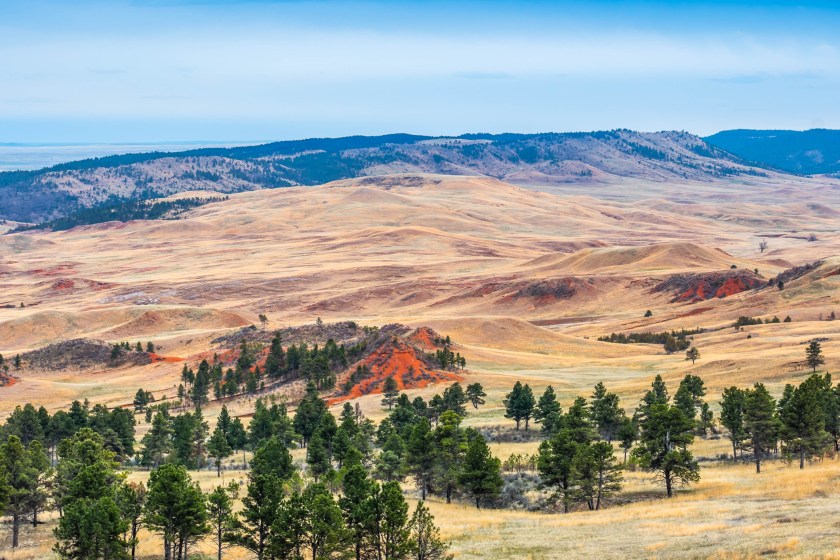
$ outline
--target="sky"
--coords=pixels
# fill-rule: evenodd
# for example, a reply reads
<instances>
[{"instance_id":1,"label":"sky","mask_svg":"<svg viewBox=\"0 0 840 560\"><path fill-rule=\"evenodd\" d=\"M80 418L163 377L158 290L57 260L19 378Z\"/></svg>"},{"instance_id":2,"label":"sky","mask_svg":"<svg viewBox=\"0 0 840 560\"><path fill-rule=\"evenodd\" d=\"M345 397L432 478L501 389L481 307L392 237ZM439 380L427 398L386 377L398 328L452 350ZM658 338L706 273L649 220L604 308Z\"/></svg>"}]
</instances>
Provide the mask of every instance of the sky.
<instances>
[{"instance_id":1,"label":"sky","mask_svg":"<svg viewBox=\"0 0 840 560\"><path fill-rule=\"evenodd\" d=\"M789 129L840 128L840 2L731 1L529 0L509 1L199 0L0 0L0 143L219 141L255 141L400 132L446 136L468 132L542 132L628 128L646 131L677 129L704 135L732 128Z\"/></svg>"}]
</instances>

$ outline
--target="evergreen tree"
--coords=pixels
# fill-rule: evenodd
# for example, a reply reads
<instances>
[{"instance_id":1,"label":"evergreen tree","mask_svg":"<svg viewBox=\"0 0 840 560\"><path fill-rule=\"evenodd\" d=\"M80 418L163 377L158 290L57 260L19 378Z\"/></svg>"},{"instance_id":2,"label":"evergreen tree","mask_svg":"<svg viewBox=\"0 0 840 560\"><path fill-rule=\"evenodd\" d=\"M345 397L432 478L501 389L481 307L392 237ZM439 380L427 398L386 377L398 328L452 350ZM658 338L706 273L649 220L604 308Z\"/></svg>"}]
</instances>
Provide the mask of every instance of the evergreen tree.
<instances>
[{"instance_id":1,"label":"evergreen tree","mask_svg":"<svg viewBox=\"0 0 840 560\"><path fill-rule=\"evenodd\" d=\"M470 439L463 462L463 466L458 481L474 499L476 508L480 507L481 500L497 496L503 486L503 481L501 477L501 461L497 458L493 457L483 436L476 432Z\"/></svg>"},{"instance_id":2,"label":"evergreen tree","mask_svg":"<svg viewBox=\"0 0 840 560\"><path fill-rule=\"evenodd\" d=\"M629 450L638 439L638 428L635 421L631 418L625 416L622 421L616 436L624 453L624 463L627 463L627 455Z\"/></svg>"},{"instance_id":3,"label":"evergreen tree","mask_svg":"<svg viewBox=\"0 0 840 560\"><path fill-rule=\"evenodd\" d=\"M218 423L207 445L208 455L214 458L217 471L217 477L221 477L221 464L223 459L232 455L233 451L228 441L228 439L220 423Z\"/></svg>"},{"instance_id":4,"label":"evergreen tree","mask_svg":"<svg viewBox=\"0 0 840 560\"><path fill-rule=\"evenodd\" d=\"M467 412L465 406L469 400L460 384L456 382L444 390L443 397L446 410L454 412L460 416L465 417Z\"/></svg>"},{"instance_id":5,"label":"evergreen tree","mask_svg":"<svg viewBox=\"0 0 840 560\"><path fill-rule=\"evenodd\" d=\"M590 410L590 415L601 438L608 442L612 442L621 426L624 416L624 410L619 407L620 399L615 393L611 393L607 391L603 383L599 382L595 387L593 392Z\"/></svg>"},{"instance_id":6,"label":"evergreen tree","mask_svg":"<svg viewBox=\"0 0 840 560\"><path fill-rule=\"evenodd\" d=\"M658 404L667 404L670 399L666 386L661 376L657 374L651 386L651 389L644 395L636 412L636 418L641 419L648 415L651 406Z\"/></svg>"},{"instance_id":7,"label":"evergreen tree","mask_svg":"<svg viewBox=\"0 0 840 560\"><path fill-rule=\"evenodd\" d=\"M389 482L382 485L375 493L371 502L373 506L371 519L373 526L374 546L379 558L386 560L399 560L407 557L411 553L412 543L408 512L408 506L402 494L399 484L395 482Z\"/></svg>"},{"instance_id":8,"label":"evergreen tree","mask_svg":"<svg viewBox=\"0 0 840 560\"><path fill-rule=\"evenodd\" d=\"M151 468L154 468L163 463L171 452L173 447L172 437L173 431L171 421L167 413L160 411L155 414L150 431L145 434L141 441L143 448L141 455L141 465Z\"/></svg>"},{"instance_id":9,"label":"evergreen tree","mask_svg":"<svg viewBox=\"0 0 840 560\"><path fill-rule=\"evenodd\" d=\"M745 391L744 408L743 412L744 418L744 430L749 439L749 445L752 450L757 473L761 473L761 462L776 446L780 426L776 413L776 402L762 383L756 383L753 389Z\"/></svg>"},{"instance_id":10,"label":"evergreen tree","mask_svg":"<svg viewBox=\"0 0 840 560\"><path fill-rule=\"evenodd\" d=\"M242 509L238 516L228 537L229 542L246 549L255 555L260 560L267 558L267 548L271 539L272 527L277 519L283 496L284 485L293 475L295 471L290 452L276 436L265 441L256 451L252 460L246 496L242 499Z\"/></svg>"},{"instance_id":11,"label":"evergreen tree","mask_svg":"<svg viewBox=\"0 0 840 560\"><path fill-rule=\"evenodd\" d=\"M808 366L813 368L813 372L816 373L816 368L825 363L825 360L822 354L821 344L817 339L811 341L806 349L806 362Z\"/></svg>"},{"instance_id":12,"label":"evergreen tree","mask_svg":"<svg viewBox=\"0 0 840 560\"><path fill-rule=\"evenodd\" d=\"M574 458L580 445L572 436L571 432L565 428L561 428L553 433L551 437L540 444L537 459L537 468L543 483L547 486L554 488L556 497L562 501L564 512L568 512L570 502L572 498L572 467Z\"/></svg>"},{"instance_id":13,"label":"evergreen tree","mask_svg":"<svg viewBox=\"0 0 840 560\"><path fill-rule=\"evenodd\" d=\"M184 465L165 464L150 472L149 484L144 511L143 523L150 531L162 534L164 545L164 559L187 560L190 546L209 532L206 504L205 499L197 483L193 483Z\"/></svg>"},{"instance_id":14,"label":"evergreen tree","mask_svg":"<svg viewBox=\"0 0 840 560\"><path fill-rule=\"evenodd\" d=\"M417 560L451 560L452 556L448 552L449 546L441 540L438 529L434 523L434 519L423 501L419 501L410 522L413 553L412 557Z\"/></svg>"},{"instance_id":15,"label":"evergreen tree","mask_svg":"<svg viewBox=\"0 0 840 560\"><path fill-rule=\"evenodd\" d=\"M409 471L414 478L424 501L431 484L435 460L435 450L434 439L429 421L421 418L415 425L407 442L407 462Z\"/></svg>"},{"instance_id":16,"label":"evergreen tree","mask_svg":"<svg viewBox=\"0 0 840 560\"><path fill-rule=\"evenodd\" d=\"M435 487L442 490L446 498L447 503L451 503L452 494L458 486L465 452L467 448L467 444L464 431L460 426L462 419L459 415L452 411L446 411L441 416L439 423L433 434L434 449L433 454L432 480Z\"/></svg>"},{"instance_id":17,"label":"evergreen tree","mask_svg":"<svg viewBox=\"0 0 840 560\"><path fill-rule=\"evenodd\" d=\"M696 360L700 358L700 353L697 348L692 346L686 352L686 360L690 360L694 366Z\"/></svg>"},{"instance_id":18,"label":"evergreen tree","mask_svg":"<svg viewBox=\"0 0 840 560\"><path fill-rule=\"evenodd\" d=\"M549 385L540 397L535 407L533 415L534 422L541 423L543 432L548 434L552 432L558 419L562 414L562 410L558 401L553 387Z\"/></svg>"},{"instance_id":19,"label":"evergreen tree","mask_svg":"<svg viewBox=\"0 0 840 560\"><path fill-rule=\"evenodd\" d=\"M54 550L63 558L78 560L94 558L121 559L127 557L128 543L123 539L129 526L116 502L116 493L122 481L122 476L118 474L114 452L105 449L103 437L89 428L82 428L72 437L61 442L59 446L55 495L58 508L63 513L54 532L57 541Z\"/></svg>"},{"instance_id":20,"label":"evergreen tree","mask_svg":"<svg viewBox=\"0 0 840 560\"><path fill-rule=\"evenodd\" d=\"M697 376L687 374L680 384L677 392L674 398L674 404L683 411L686 417L694 421L697 415L697 410L702 404L702 397L705 396L705 389L704 382Z\"/></svg>"},{"instance_id":21,"label":"evergreen tree","mask_svg":"<svg viewBox=\"0 0 840 560\"><path fill-rule=\"evenodd\" d=\"M135 560L136 556L136 546L139 542L138 535L141 524L141 520L144 509L146 496L146 487L141 483L134 483L128 482L120 485L116 492L116 503L125 522L125 531L123 534L123 540L127 545L131 547L131 560Z\"/></svg>"},{"instance_id":22,"label":"evergreen tree","mask_svg":"<svg viewBox=\"0 0 840 560\"><path fill-rule=\"evenodd\" d=\"M229 443L234 451L235 450L242 451L243 461L243 466L247 468L247 464L245 454L246 449L248 445L248 435L240 418L234 418L231 424L229 436Z\"/></svg>"},{"instance_id":23,"label":"evergreen tree","mask_svg":"<svg viewBox=\"0 0 840 560\"><path fill-rule=\"evenodd\" d=\"M656 478L664 481L667 498L672 496L674 486L699 481L699 465L691 453L686 448L693 440L693 423L679 407L664 404L653 404L640 424L641 434L639 446L632 452L642 467L656 472Z\"/></svg>"},{"instance_id":24,"label":"evergreen tree","mask_svg":"<svg viewBox=\"0 0 840 560\"><path fill-rule=\"evenodd\" d=\"M212 532L217 548L217 560L222 560L223 550L227 543L225 537L234 527L235 518L234 509L234 502L238 493L239 487L236 482L232 482L225 486L217 486L206 496L208 517Z\"/></svg>"},{"instance_id":25,"label":"evergreen tree","mask_svg":"<svg viewBox=\"0 0 840 560\"><path fill-rule=\"evenodd\" d=\"M305 448L310 439L315 432L321 420L321 418L327 411L326 403L319 397L317 389L314 383L310 381L307 383L306 394L297 409L293 423L294 429L302 438L302 443Z\"/></svg>"},{"instance_id":26,"label":"evergreen tree","mask_svg":"<svg viewBox=\"0 0 840 560\"><path fill-rule=\"evenodd\" d=\"M476 410L481 405L485 404L484 397L487 395L480 383L474 383L467 386L466 391L466 396L468 400Z\"/></svg>"},{"instance_id":27,"label":"evergreen tree","mask_svg":"<svg viewBox=\"0 0 840 560\"><path fill-rule=\"evenodd\" d=\"M54 470L40 440L35 440L30 443L27 452L32 474L31 483L29 489L29 494L27 499L30 511L32 526L37 528L38 522L38 514L46 510L49 498L49 491L51 484Z\"/></svg>"},{"instance_id":28,"label":"evergreen tree","mask_svg":"<svg viewBox=\"0 0 840 560\"><path fill-rule=\"evenodd\" d=\"M746 437L744 422L744 410L746 394L742 389L733 386L724 390L722 394L720 418L721 424L728 430L733 450L733 459L737 459L737 451L741 446Z\"/></svg>"},{"instance_id":29,"label":"evergreen tree","mask_svg":"<svg viewBox=\"0 0 840 560\"><path fill-rule=\"evenodd\" d=\"M367 473L362 465L357 464L350 467L346 472L343 478L342 489L343 494L339 501L345 523L350 533L351 540L354 544L354 554L356 560L361 560L369 555L372 549L373 535L373 529L371 521L371 513L374 508L372 502L376 485L368 479Z\"/></svg>"},{"instance_id":30,"label":"evergreen tree","mask_svg":"<svg viewBox=\"0 0 840 560\"><path fill-rule=\"evenodd\" d=\"M315 484L309 486L302 495L306 513L304 517L304 529L302 535L302 542L308 547L311 558L325 560L342 557L349 540L349 533L344 524L341 510L331 494L324 485Z\"/></svg>"},{"instance_id":31,"label":"evergreen tree","mask_svg":"<svg viewBox=\"0 0 840 560\"><path fill-rule=\"evenodd\" d=\"M29 500L35 481L36 472L32 465L30 455L17 435L11 435L6 442L0 448L0 477L4 478L6 488L3 513L12 518L12 549L18 548L19 543L19 532L25 516L29 511Z\"/></svg>"},{"instance_id":32,"label":"evergreen tree","mask_svg":"<svg viewBox=\"0 0 840 560\"><path fill-rule=\"evenodd\" d=\"M375 475L377 479L388 482L393 481L402 481L405 476L406 467L405 460L406 449L402 439L397 433L392 433L383 446L382 451L377 459L375 467Z\"/></svg>"},{"instance_id":33,"label":"evergreen tree","mask_svg":"<svg viewBox=\"0 0 840 560\"><path fill-rule=\"evenodd\" d=\"M573 478L576 486L575 492L578 498L585 502L590 510L599 510L603 501L620 491L623 478L621 474L622 467L615 459L613 447L609 442L597 442L590 445L580 446L572 461Z\"/></svg>"},{"instance_id":34,"label":"evergreen tree","mask_svg":"<svg viewBox=\"0 0 840 560\"><path fill-rule=\"evenodd\" d=\"M563 429L567 430L576 443L581 444L587 444L596 439L597 435L591 419L591 414L588 408L586 401L583 397L577 397L568 411L560 420L559 423Z\"/></svg>"},{"instance_id":35,"label":"evergreen tree","mask_svg":"<svg viewBox=\"0 0 840 560\"><path fill-rule=\"evenodd\" d=\"M524 419L526 431L529 427L529 422L534 413L536 403L532 391L528 385L523 385L518 380L514 386L512 391L506 396L504 403L506 411L505 417L512 419L516 422L516 428L518 431L521 423Z\"/></svg>"},{"instance_id":36,"label":"evergreen tree","mask_svg":"<svg viewBox=\"0 0 840 560\"><path fill-rule=\"evenodd\" d=\"M193 402L198 411L206 403L211 384L210 373L210 366L207 360L202 360L198 370L195 375L195 379L192 387L191 396Z\"/></svg>"},{"instance_id":37,"label":"evergreen tree","mask_svg":"<svg viewBox=\"0 0 840 560\"><path fill-rule=\"evenodd\" d=\"M784 449L787 454L798 456L800 469L804 469L805 459L821 453L829 438L824 429L824 417L821 405L822 397L821 393L824 389L824 381L821 376L814 374L797 387L789 392L789 397L782 402L779 412L781 423L780 437L784 444Z\"/></svg>"},{"instance_id":38,"label":"evergreen tree","mask_svg":"<svg viewBox=\"0 0 840 560\"><path fill-rule=\"evenodd\" d=\"M382 396L383 394L382 405L387 407L390 411L396 402L399 395L399 390L397 382L393 376L388 376L383 383Z\"/></svg>"}]
</instances>

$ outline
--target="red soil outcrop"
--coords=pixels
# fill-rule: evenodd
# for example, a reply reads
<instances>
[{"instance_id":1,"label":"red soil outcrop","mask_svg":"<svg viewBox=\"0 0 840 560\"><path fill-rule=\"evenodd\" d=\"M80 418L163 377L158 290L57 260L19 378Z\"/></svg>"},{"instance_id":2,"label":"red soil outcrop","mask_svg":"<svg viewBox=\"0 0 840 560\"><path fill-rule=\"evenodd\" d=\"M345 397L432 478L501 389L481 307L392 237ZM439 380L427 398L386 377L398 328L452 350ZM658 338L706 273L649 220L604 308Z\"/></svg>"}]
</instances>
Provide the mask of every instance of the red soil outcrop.
<instances>
[{"instance_id":1,"label":"red soil outcrop","mask_svg":"<svg viewBox=\"0 0 840 560\"><path fill-rule=\"evenodd\" d=\"M743 270L733 270L724 272L692 273L677 274L670 277L653 288L653 292L671 292L675 294L671 302L697 302L717 298L723 298L763 286L766 282L752 272Z\"/></svg>"},{"instance_id":2,"label":"red soil outcrop","mask_svg":"<svg viewBox=\"0 0 840 560\"><path fill-rule=\"evenodd\" d=\"M370 372L369 376L361 380L346 394L331 400L332 403L369 394L377 394L382 392L385 380L389 377L393 377L397 383L399 390L422 388L434 383L463 381L462 377L451 372L434 369L422 358L417 348L404 339L396 338L386 340L376 349L363 359L352 365L349 371L353 372L359 366L367 367ZM421 338L428 336L429 332L414 332ZM431 339L433 345L434 334Z\"/></svg>"}]
</instances>

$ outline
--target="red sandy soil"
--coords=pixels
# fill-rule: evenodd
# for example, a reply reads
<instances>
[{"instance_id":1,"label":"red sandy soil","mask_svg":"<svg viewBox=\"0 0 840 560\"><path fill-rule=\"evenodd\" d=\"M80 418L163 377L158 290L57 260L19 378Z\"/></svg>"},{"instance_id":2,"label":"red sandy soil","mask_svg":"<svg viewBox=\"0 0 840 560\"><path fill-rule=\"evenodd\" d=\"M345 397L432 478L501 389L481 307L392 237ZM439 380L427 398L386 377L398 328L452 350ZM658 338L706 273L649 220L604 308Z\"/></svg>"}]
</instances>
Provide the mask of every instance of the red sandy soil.
<instances>
[{"instance_id":1,"label":"red sandy soil","mask_svg":"<svg viewBox=\"0 0 840 560\"><path fill-rule=\"evenodd\" d=\"M165 362L170 363L181 362L185 360L184 358L172 356L162 356L155 353L150 353L149 356L152 362Z\"/></svg>"},{"instance_id":2,"label":"red sandy soil","mask_svg":"<svg viewBox=\"0 0 840 560\"><path fill-rule=\"evenodd\" d=\"M727 272L712 272L697 274L680 274L672 276L655 287L653 291L674 291L675 296L672 302L698 302L716 298L723 298L760 287L765 283L761 278L747 271L729 271Z\"/></svg>"},{"instance_id":3,"label":"red sandy soil","mask_svg":"<svg viewBox=\"0 0 840 560\"><path fill-rule=\"evenodd\" d=\"M425 351L434 351L437 347L435 340L441 338L439 334L429 327L419 327L407 337L407 341L411 344Z\"/></svg>"},{"instance_id":4,"label":"red sandy soil","mask_svg":"<svg viewBox=\"0 0 840 560\"><path fill-rule=\"evenodd\" d=\"M354 371L357 366L367 366L373 375L361 381L346 395L337 398L331 399L330 404L348 399L357 398L364 395L381 393L384 382L388 377L393 377L396 381L399 390L422 388L434 383L463 381L462 377L453 373L431 369L418 355L417 349L406 341L399 339L390 339L365 358L350 367L350 371ZM421 339L427 337L429 332L415 332Z\"/></svg>"}]
</instances>

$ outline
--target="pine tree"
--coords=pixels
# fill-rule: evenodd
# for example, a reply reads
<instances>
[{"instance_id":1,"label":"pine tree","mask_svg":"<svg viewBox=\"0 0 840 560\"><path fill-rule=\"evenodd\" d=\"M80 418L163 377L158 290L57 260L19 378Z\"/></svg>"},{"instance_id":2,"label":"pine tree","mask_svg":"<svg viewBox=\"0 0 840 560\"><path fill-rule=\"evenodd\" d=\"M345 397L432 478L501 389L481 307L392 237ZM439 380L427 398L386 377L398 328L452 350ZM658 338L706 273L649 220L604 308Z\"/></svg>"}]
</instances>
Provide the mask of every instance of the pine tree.
<instances>
[{"instance_id":1,"label":"pine tree","mask_svg":"<svg viewBox=\"0 0 840 560\"><path fill-rule=\"evenodd\" d=\"M12 518L12 549L18 548L20 527L23 522L24 516L29 512L29 498L34 485L36 473L31 462L31 457L18 436L12 435L0 448L0 478L4 478L6 487L5 500L5 506L2 512Z\"/></svg>"},{"instance_id":2,"label":"pine tree","mask_svg":"<svg viewBox=\"0 0 840 560\"><path fill-rule=\"evenodd\" d=\"M434 439L429 421L425 419L420 419L413 428L407 443L407 463L409 471L414 478L424 501L431 484L434 466Z\"/></svg>"},{"instance_id":3,"label":"pine tree","mask_svg":"<svg viewBox=\"0 0 840 560\"><path fill-rule=\"evenodd\" d=\"M506 396L504 403L506 411L505 417L512 419L516 422L516 429L519 430L520 424L524 419L525 425L525 429L529 430L529 421L533 416L536 404L531 388L527 384L522 386L521 382L517 381L514 386L512 391Z\"/></svg>"},{"instance_id":4,"label":"pine tree","mask_svg":"<svg viewBox=\"0 0 840 560\"><path fill-rule=\"evenodd\" d=\"M382 394L383 396L382 401L382 405L387 407L390 411L396 402L399 395L399 390L398 385L393 376L389 376L384 380Z\"/></svg>"},{"instance_id":5,"label":"pine tree","mask_svg":"<svg viewBox=\"0 0 840 560\"><path fill-rule=\"evenodd\" d=\"M749 439L749 445L752 450L757 473L761 473L761 462L776 446L780 427L776 412L776 404L775 400L761 383L756 383L753 389L745 391L744 408L743 412L744 418L744 430Z\"/></svg>"},{"instance_id":6,"label":"pine tree","mask_svg":"<svg viewBox=\"0 0 840 560\"><path fill-rule=\"evenodd\" d=\"M624 463L627 463L627 455L629 450L638 439L638 428L635 421L631 418L625 416L622 420L621 424L616 435L620 446L623 450L624 454Z\"/></svg>"},{"instance_id":7,"label":"pine tree","mask_svg":"<svg viewBox=\"0 0 840 560\"><path fill-rule=\"evenodd\" d=\"M822 354L821 344L817 339L811 341L806 349L806 362L808 366L813 368L813 372L816 372L817 367L818 367L826 362Z\"/></svg>"},{"instance_id":8,"label":"pine tree","mask_svg":"<svg viewBox=\"0 0 840 560\"><path fill-rule=\"evenodd\" d=\"M310 557L314 559L325 559L335 558L343 552L349 543L349 532L345 526L341 510L330 492L325 486L318 484L312 484L302 494L305 512L302 537L303 544L309 548Z\"/></svg>"},{"instance_id":9,"label":"pine tree","mask_svg":"<svg viewBox=\"0 0 840 560\"><path fill-rule=\"evenodd\" d=\"M451 560L452 556L448 552L449 546L441 540L438 529L434 523L434 518L422 500L418 502L410 523L413 552L411 556L417 560Z\"/></svg>"},{"instance_id":10,"label":"pine tree","mask_svg":"<svg viewBox=\"0 0 840 560\"><path fill-rule=\"evenodd\" d=\"M146 497L146 487L141 483L133 483L129 482L119 485L116 494L116 503L126 524L126 529L123 535L123 540L127 545L131 547L131 559L135 560L136 556L136 546L139 542L138 538Z\"/></svg>"},{"instance_id":11,"label":"pine tree","mask_svg":"<svg viewBox=\"0 0 840 560\"><path fill-rule=\"evenodd\" d=\"M733 386L724 390L722 394L720 418L721 424L728 430L733 450L733 459L737 459L737 451L741 446L746 437L744 421L745 392L737 387Z\"/></svg>"},{"instance_id":12,"label":"pine tree","mask_svg":"<svg viewBox=\"0 0 840 560\"><path fill-rule=\"evenodd\" d=\"M590 412L591 420L595 425L601 438L608 442L612 442L621 425L624 415L624 410L620 408L620 401L618 395L608 392L603 384L600 382L595 385L590 408Z\"/></svg>"},{"instance_id":13,"label":"pine tree","mask_svg":"<svg viewBox=\"0 0 840 560\"><path fill-rule=\"evenodd\" d=\"M679 407L665 404L654 404L648 410L640 425L641 434L639 446L632 452L642 467L656 472L656 476L664 482L667 497L672 497L674 486L700 481L699 465L687 447L693 440L694 424Z\"/></svg>"},{"instance_id":14,"label":"pine tree","mask_svg":"<svg viewBox=\"0 0 840 560\"><path fill-rule=\"evenodd\" d=\"M789 393L789 398L783 400L780 404L779 416L781 421L780 439L784 442L784 451L791 455L798 455L800 469L804 468L806 458L821 453L829 438L824 429L824 417L821 405L822 396L821 392L824 388L824 379L815 374L809 378Z\"/></svg>"},{"instance_id":15,"label":"pine tree","mask_svg":"<svg viewBox=\"0 0 840 560\"><path fill-rule=\"evenodd\" d=\"M483 386L479 383L474 383L467 386L466 391L466 396L469 401L473 406L476 410L481 405L485 404L484 396L486 396L486 392L484 391Z\"/></svg>"},{"instance_id":16,"label":"pine tree","mask_svg":"<svg viewBox=\"0 0 840 560\"><path fill-rule=\"evenodd\" d=\"M209 521L217 548L217 560L222 560L223 550L227 542L225 537L234 527L235 516L234 511L234 502L238 494L239 487L236 482L232 482L225 486L217 486L206 496L208 516Z\"/></svg>"},{"instance_id":17,"label":"pine tree","mask_svg":"<svg viewBox=\"0 0 840 560\"><path fill-rule=\"evenodd\" d=\"M380 558L384 560L396 560L407 557L412 547L411 533L409 524L408 507L398 483L389 481L376 490L371 501L374 506L371 520L373 524L374 545Z\"/></svg>"},{"instance_id":18,"label":"pine tree","mask_svg":"<svg viewBox=\"0 0 840 560\"><path fill-rule=\"evenodd\" d=\"M503 483L501 476L501 461L497 458L493 457L483 436L476 432L471 437L464 457L462 470L458 478L459 484L463 486L466 491L473 496L476 508L480 508L480 500L495 497L500 493Z\"/></svg>"},{"instance_id":19,"label":"pine tree","mask_svg":"<svg viewBox=\"0 0 840 560\"><path fill-rule=\"evenodd\" d=\"M54 532L57 541L54 550L63 558L78 560L93 558L125 558L128 544L122 539L129 527L116 502L116 492L121 482L114 453L105 449L103 437L89 428L82 428L74 436L61 442L58 451L59 460L56 468L57 474L54 494L57 506L62 515Z\"/></svg>"},{"instance_id":20,"label":"pine tree","mask_svg":"<svg viewBox=\"0 0 840 560\"><path fill-rule=\"evenodd\" d=\"M361 464L355 464L348 469L343 477L342 496L339 501L345 523L350 532L350 536L354 545L355 560L360 560L368 555L372 548L373 530L371 520L371 512L373 508L371 501L373 497L376 485L368 479L367 472Z\"/></svg>"},{"instance_id":21,"label":"pine tree","mask_svg":"<svg viewBox=\"0 0 840 560\"><path fill-rule=\"evenodd\" d=\"M454 412L464 418L467 414L465 405L469 400L459 382L456 382L444 390L443 397L446 409Z\"/></svg>"},{"instance_id":22,"label":"pine tree","mask_svg":"<svg viewBox=\"0 0 840 560\"><path fill-rule=\"evenodd\" d=\"M446 498L447 503L451 503L451 496L458 486L463 461L467 443L464 431L460 426L462 418L453 411L446 411L441 416L438 427L434 430L433 439L434 443L432 475L433 485L442 490Z\"/></svg>"},{"instance_id":23,"label":"pine tree","mask_svg":"<svg viewBox=\"0 0 840 560\"><path fill-rule=\"evenodd\" d=\"M31 483L29 490L29 494L27 499L31 516L32 526L37 528L38 522L38 514L44 511L47 507L49 496L49 489L51 485L54 471L48 457L40 440L34 440L29 445L27 451L32 474Z\"/></svg>"},{"instance_id":24,"label":"pine tree","mask_svg":"<svg viewBox=\"0 0 840 560\"><path fill-rule=\"evenodd\" d=\"M553 431L555 422L562 414L562 410L553 387L549 385L540 397L535 407L533 415L534 422L541 424L544 433L549 434Z\"/></svg>"},{"instance_id":25,"label":"pine tree","mask_svg":"<svg viewBox=\"0 0 840 560\"><path fill-rule=\"evenodd\" d=\"M217 471L217 477L221 477L221 464L223 459L232 455L233 451L229 443L221 423L218 423L207 445L208 455L214 458Z\"/></svg>"},{"instance_id":26,"label":"pine tree","mask_svg":"<svg viewBox=\"0 0 840 560\"><path fill-rule=\"evenodd\" d=\"M576 486L575 493L578 498L585 502L590 510L599 510L603 501L620 491L623 478L621 474L622 467L615 459L613 447L609 442L597 442L592 444L579 447L572 461L572 476Z\"/></svg>"},{"instance_id":27,"label":"pine tree","mask_svg":"<svg viewBox=\"0 0 840 560\"><path fill-rule=\"evenodd\" d=\"M697 408L702 405L702 397L705 396L705 389L704 382L698 376L690 375L686 375L680 384L677 392L674 398L674 404L683 411L686 417L693 421L697 415Z\"/></svg>"},{"instance_id":28,"label":"pine tree","mask_svg":"<svg viewBox=\"0 0 840 560\"><path fill-rule=\"evenodd\" d=\"M696 360L700 358L700 353L697 348L692 346L686 352L686 360L690 360L694 366Z\"/></svg>"},{"instance_id":29,"label":"pine tree","mask_svg":"<svg viewBox=\"0 0 840 560\"><path fill-rule=\"evenodd\" d=\"M666 386L661 376L657 374L651 386L651 388L643 397L635 414L637 419L642 419L648 415L651 406L658 404L667 404L670 399Z\"/></svg>"},{"instance_id":30,"label":"pine tree","mask_svg":"<svg viewBox=\"0 0 840 560\"><path fill-rule=\"evenodd\" d=\"M307 384L305 396L297 408L293 423L294 429L301 436L303 446L306 447L309 440L315 432L321 420L321 418L327 411L326 403L319 397L317 388L311 380Z\"/></svg>"},{"instance_id":31,"label":"pine tree","mask_svg":"<svg viewBox=\"0 0 840 560\"><path fill-rule=\"evenodd\" d=\"M197 483L192 481L184 465L165 464L152 471L149 478L149 484L144 511L143 523L150 531L160 533L164 543L164 559L187 560L190 546L209 532L206 504L205 499Z\"/></svg>"},{"instance_id":32,"label":"pine tree","mask_svg":"<svg viewBox=\"0 0 840 560\"><path fill-rule=\"evenodd\" d=\"M562 500L564 512L568 512L569 506L572 496L572 468L573 460L581 444L574 439L571 432L565 428L561 428L552 434L550 438L540 444L537 459L537 467L542 481L546 486L554 488L556 497Z\"/></svg>"},{"instance_id":33,"label":"pine tree","mask_svg":"<svg viewBox=\"0 0 840 560\"><path fill-rule=\"evenodd\" d=\"M252 460L246 496L242 500L242 508L227 537L228 541L251 552L260 560L268 558L267 551L272 533L272 527L277 519L283 496L284 483L290 479L294 472L291 455L275 436L265 441L261 447L257 449Z\"/></svg>"}]
</instances>

